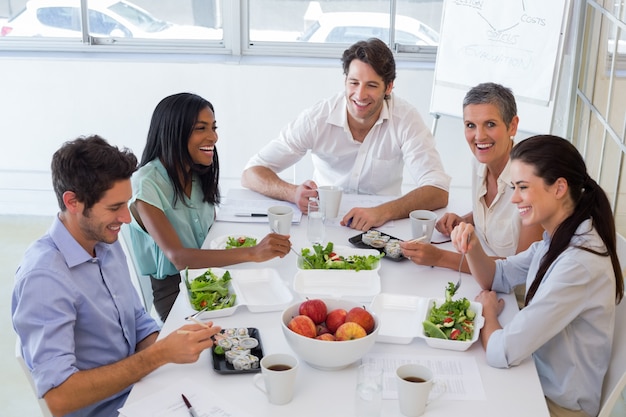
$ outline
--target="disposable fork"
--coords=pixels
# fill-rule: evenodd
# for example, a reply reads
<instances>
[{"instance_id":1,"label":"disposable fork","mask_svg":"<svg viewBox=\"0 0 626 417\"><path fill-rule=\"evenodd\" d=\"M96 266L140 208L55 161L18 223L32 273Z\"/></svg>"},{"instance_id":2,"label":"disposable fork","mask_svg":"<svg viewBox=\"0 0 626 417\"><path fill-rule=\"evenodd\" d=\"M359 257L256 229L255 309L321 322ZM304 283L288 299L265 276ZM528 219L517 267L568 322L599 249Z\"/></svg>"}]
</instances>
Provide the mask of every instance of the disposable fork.
<instances>
[{"instance_id":1,"label":"disposable fork","mask_svg":"<svg viewBox=\"0 0 626 417\"><path fill-rule=\"evenodd\" d=\"M458 270L459 270L459 278L454 288L454 292L455 294L458 290L461 284L462 280L462 267L465 256L465 252L466 251L462 252L462 255ZM469 234L467 240L467 244L469 244L471 238L471 234Z\"/></svg>"}]
</instances>

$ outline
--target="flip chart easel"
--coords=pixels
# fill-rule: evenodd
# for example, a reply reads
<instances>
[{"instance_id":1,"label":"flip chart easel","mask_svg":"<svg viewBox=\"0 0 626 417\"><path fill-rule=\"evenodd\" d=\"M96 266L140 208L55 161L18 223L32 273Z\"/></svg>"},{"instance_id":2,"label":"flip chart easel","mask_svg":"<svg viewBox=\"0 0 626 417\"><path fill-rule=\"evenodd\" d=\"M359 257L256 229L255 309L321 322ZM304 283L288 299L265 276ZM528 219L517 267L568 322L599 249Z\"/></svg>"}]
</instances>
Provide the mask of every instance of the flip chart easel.
<instances>
[{"instance_id":1,"label":"flip chart easel","mask_svg":"<svg viewBox=\"0 0 626 417\"><path fill-rule=\"evenodd\" d=\"M443 115L462 117L462 101L468 90L482 82L495 82L511 88L516 98L521 131L536 133L549 133L552 125L557 83L559 76L571 0L444 0L440 41L438 48L430 111L434 118L433 131L434 136L439 118Z\"/></svg>"}]
</instances>

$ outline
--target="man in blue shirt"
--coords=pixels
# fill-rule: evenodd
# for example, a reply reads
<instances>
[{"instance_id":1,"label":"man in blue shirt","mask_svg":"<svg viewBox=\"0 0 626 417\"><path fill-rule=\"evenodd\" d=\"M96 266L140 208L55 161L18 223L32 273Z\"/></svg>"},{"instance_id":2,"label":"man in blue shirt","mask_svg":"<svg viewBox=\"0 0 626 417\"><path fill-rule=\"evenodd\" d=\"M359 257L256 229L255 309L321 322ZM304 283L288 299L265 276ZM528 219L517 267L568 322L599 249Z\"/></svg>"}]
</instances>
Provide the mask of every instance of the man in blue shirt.
<instances>
[{"instance_id":1,"label":"man in blue shirt","mask_svg":"<svg viewBox=\"0 0 626 417\"><path fill-rule=\"evenodd\" d=\"M194 363L202 351L212 346L212 336L221 330L216 326L185 325L184 332L174 332L157 342L159 327L145 311L131 282L124 253L118 239L122 224L131 222L127 204L132 195L130 178L137 165L136 157L128 150L120 150L96 135L65 143L53 156L52 165L53 185L61 210L46 235L29 247L17 271L12 300L13 325L21 342L23 356L32 374L39 397L43 397L54 415L73 416L113 416L124 403L133 384L165 363Z\"/></svg>"}]
</instances>

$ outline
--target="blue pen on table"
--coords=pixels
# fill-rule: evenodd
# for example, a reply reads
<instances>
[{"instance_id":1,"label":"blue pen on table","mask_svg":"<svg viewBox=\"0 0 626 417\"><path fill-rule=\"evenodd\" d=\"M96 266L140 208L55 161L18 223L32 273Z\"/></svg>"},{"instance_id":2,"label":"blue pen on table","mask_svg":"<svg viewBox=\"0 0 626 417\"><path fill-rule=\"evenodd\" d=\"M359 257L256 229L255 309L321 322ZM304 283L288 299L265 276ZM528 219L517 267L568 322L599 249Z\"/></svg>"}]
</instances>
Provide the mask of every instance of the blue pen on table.
<instances>
[{"instance_id":1,"label":"blue pen on table","mask_svg":"<svg viewBox=\"0 0 626 417\"><path fill-rule=\"evenodd\" d=\"M188 409L189 413L191 416L192 417L198 417L198 415L195 410L192 406L191 404L184 394L181 394L183 400Z\"/></svg>"}]
</instances>

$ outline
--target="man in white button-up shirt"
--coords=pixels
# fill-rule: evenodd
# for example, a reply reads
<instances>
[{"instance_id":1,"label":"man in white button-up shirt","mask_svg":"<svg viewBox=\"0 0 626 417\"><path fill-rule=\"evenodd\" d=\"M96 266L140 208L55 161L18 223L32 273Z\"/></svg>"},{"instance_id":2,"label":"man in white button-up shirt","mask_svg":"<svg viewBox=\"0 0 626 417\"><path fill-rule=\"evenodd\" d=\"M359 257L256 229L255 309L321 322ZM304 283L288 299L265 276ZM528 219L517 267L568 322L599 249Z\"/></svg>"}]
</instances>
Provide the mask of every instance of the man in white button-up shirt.
<instances>
[{"instance_id":1,"label":"man in white button-up shirt","mask_svg":"<svg viewBox=\"0 0 626 417\"><path fill-rule=\"evenodd\" d=\"M295 203L306 213L308 199L317 195L317 185L339 185L348 193L400 196L403 172L405 164L417 187L403 196L373 208L351 208L340 223L362 231L381 225L391 220L408 217L409 212L416 209L437 209L447 205L450 177L445 173L432 136L417 110L407 102L391 94L396 73L393 54L383 41L373 38L366 41L357 42L345 51L342 57L345 80L345 90L305 111L294 121L282 130L279 137L269 143L250 159L242 175L242 185L270 197ZM298 185L289 183L279 178L278 173L298 162L310 150L314 166L313 178Z\"/></svg>"}]
</instances>

